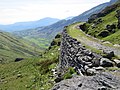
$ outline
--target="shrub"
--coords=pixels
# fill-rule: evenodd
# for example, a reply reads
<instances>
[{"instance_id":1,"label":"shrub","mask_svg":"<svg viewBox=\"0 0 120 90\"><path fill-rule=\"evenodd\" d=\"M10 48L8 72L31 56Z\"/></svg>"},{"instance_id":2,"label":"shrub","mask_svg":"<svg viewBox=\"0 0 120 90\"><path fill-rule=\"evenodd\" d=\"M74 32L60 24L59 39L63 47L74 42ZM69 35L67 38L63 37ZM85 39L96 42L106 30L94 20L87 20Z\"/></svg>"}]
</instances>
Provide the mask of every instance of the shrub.
<instances>
[{"instance_id":1,"label":"shrub","mask_svg":"<svg viewBox=\"0 0 120 90\"><path fill-rule=\"evenodd\" d=\"M73 68L74 67L71 67L67 69L69 70L64 74L63 79L68 79L72 78L72 75L77 73L75 71Z\"/></svg>"}]
</instances>

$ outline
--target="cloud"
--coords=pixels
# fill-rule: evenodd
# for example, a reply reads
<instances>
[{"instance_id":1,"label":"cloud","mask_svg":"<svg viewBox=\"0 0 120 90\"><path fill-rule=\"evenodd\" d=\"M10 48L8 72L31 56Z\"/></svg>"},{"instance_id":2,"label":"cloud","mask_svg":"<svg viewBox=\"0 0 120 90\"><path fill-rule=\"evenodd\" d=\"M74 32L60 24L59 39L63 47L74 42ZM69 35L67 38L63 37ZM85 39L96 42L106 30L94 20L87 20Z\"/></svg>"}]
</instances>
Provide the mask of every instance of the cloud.
<instances>
[{"instance_id":1,"label":"cloud","mask_svg":"<svg viewBox=\"0 0 120 90\"><path fill-rule=\"evenodd\" d=\"M1 0L0 3L0 12L1 10L0 19L0 23L3 24L8 24L18 22L28 21L32 21L40 19L46 17L51 17L58 18L62 19L70 16L74 16L78 15L87 10L88 10L93 7L103 2L110 1L108 0Z\"/></svg>"}]
</instances>

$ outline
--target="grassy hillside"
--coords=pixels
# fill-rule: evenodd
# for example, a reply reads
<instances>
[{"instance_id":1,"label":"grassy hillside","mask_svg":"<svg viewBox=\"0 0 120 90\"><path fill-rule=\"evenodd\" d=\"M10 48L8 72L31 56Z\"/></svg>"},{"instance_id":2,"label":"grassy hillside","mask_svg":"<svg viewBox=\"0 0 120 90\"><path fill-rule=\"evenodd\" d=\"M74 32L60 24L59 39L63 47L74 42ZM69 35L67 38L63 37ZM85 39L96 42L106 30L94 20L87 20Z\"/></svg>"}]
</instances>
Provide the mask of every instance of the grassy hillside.
<instances>
[{"instance_id":1,"label":"grassy hillside","mask_svg":"<svg viewBox=\"0 0 120 90\"><path fill-rule=\"evenodd\" d=\"M11 35L7 33L3 32L0 31L0 61L4 61L2 62L7 61L12 61L16 59L14 58L20 58L25 57L36 56L40 55L41 51L41 49L37 46L36 45L22 39L17 39L19 38L14 37Z\"/></svg>"},{"instance_id":2,"label":"grassy hillside","mask_svg":"<svg viewBox=\"0 0 120 90\"><path fill-rule=\"evenodd\" d=\"M117 32L105 38L103 38L103 40L108 41L109 41L114 44L120 44L120 31L117 31Z\"/></svg>"},{"instance_id":3,"label":"grassy hillside","mask_svg":"<svg viewBox=\"0 0 120 90\"><path fill-rule=\"evenodd\" d=\"M45 38L41 38L37 37L39 38L35 37L31 37L27 36L23 38L31 42L36 44L37 45L43 50L47 49L49 47L51 40L49 40Z\"/></svg>"},{"instance_id":4,"label":"grassy hillside","mask_svg":"<svg viewBox=\"0 0 120 90\"><path fill-rule=\"evenodd\" d=\"M44 50L48 48L50 44L50 42L53 40L49 37L50 38L46 38L45 33L46 32L38 32L38 30L45 28L43 27L38 27L40 28L32 29L28 29L26 30L13 32L14 35L19 36L19 37L24 39L39 46L40 48ZM38 35L38 33L39 33L39 34ZM51 34L50 33L50 35L51 35Z\"/></svg>"},{"instance_id":5,"label":"grassy hillside","mask_svg":"<svg viewBox=\"0 0 120 90\"><path fill-rule=\"evenodd\" d=\"M86 23L82 26L83 30L84 31L88 34L101 39L109 41L114 44L120 44L120 34L118 26L118 22L117 11L120 10L120 3L118 3L113 5L112 5L104 9L104 10L97 14L95 14L89 18L88 22Z\"/></svg>"},{"instance_id":6,"label":"grassy hillside","mask_svg":"<svg viewBox=\"0 0 120 90\"><path fill-rule=\"evenodd\" d=\"M55 43L51 45L51 47L42 54L41 57L31 58L27 58L21 61L17 62L11 62L7 64L0 64L0 90L50 90L54 83L54 77L51 71L53 69L57 66L59 54L59 48L58 42L60 42L60 38L56 38L55 40L54 38Z\"/></svg>"}]
</instances>

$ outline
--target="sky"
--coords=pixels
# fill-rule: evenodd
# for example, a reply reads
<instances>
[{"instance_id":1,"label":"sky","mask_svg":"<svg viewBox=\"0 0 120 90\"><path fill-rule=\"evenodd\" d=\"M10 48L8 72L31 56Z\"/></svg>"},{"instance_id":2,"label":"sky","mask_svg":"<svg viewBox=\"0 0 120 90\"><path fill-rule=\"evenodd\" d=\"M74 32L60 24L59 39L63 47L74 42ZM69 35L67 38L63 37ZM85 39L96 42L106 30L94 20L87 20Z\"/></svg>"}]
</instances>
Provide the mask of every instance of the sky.
<instances>
[{"instance_id":1,"label":"sky","mask_svg":"<svg viewBox=\"0 0 120 90\"><path fill-rule=\"evenodd\" d=\"M62 19L66 18L70 16L76 16L82 13L87 10L91 9L91 8L105 2L111 1L109 0L0 0L0 24L11 24L17 22L33 21L41 19L46 17L50 17L55 18Z\"/></svg>"}]
</instances>

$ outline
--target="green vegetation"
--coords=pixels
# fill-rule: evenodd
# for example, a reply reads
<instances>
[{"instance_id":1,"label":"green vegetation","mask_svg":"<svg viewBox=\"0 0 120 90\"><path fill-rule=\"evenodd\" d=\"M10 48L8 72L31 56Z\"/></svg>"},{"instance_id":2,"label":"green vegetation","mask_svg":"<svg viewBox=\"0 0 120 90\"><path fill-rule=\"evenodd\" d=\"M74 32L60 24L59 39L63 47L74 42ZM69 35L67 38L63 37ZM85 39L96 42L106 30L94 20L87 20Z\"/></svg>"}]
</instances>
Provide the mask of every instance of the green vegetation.
<instances>
[{"instance_id":1,"label":"green vegetation","mask_svg":"<svg viewBox=\"0 0 120 90\"><path fill-rule=\"evenodd\" d=\"M87 28L85 32L88 34L100 39L111 42L111 43L116 44L120 44L120 32L118 28L117 27L118 24L117 11L118 10L120 9L119 5L114 11L112 11L108 14L103 17L96 18L92 23L85 23L86 27ZM102 35L103 32L105 36ZM106 36L105 34L106 32Z\"/></svg>"},{"instance_id":2,"label":"green vegetation","mask_svg":"<svg viewBox=\"0 0 120 90\"><path fill-rule=\"evenodd\" d=\"M52 69L54 69L57 67L59 58L60 44L61 40L61 36L60 34L55 37L52 42L50 47L49 47L50 39L45 38L44 32L40 33L39 35L35 37L30 35L26 36L27 32L23 35L23 39L18 38L14 37L7 33L1 32L0 33L0 90L50 90L51 88L54 84L54 80L55 78L53 74ZM75 23L71 25L66 28L69 35L81 42L84 46L92 51L97 53L102 54L102 51L90 46L88 41L98 42L98 39L95 39L90 37L85 34L86 33L93 36L106 41L109 41L114 44L120 44L120 32L118 28L117 27L118 21L116 16L116 12L119 8L119 7L115 9L117 10L111 12L107 15L106 16L95 19L94 22L90 23L80 23L82 22ZM71 67L66 70L66 72L62 78L64 79L68 79L72 78L73 75L76 74L75 70ZM85 29L85 33L79 30L75 27L83 24L85 24ZM115 27L114 31L110 32L107 28L106 29L107 25L114 25ZM16 58L23 58L25 59L17 62L14 62ZM108 71L116 70L117 69L118 71L118 68L114 67L116 68L108 68ZM101 33L104 33L109 34L105 37L100 36ZM34 31L35 35L36 35L37 31ZM112 58L119 58L116 56ZM28 34L31 34L30 30ZM83 42L88 42L88 44L87 44ZM44 52L41 50L45 50ZM45 34L48 35L49 33Z\"/></svg>"},{"instance_id":3,"label":"green vegetation","mask_svg":"<svg viewBox=\"0 0 120 90\"><path fill-rule=\"evenodd\" d=\"M102 53L102 51L90 46L87 45L83 42L86 41L87 42L89 40L93 41L98 42L98 41L88 36L85 36L87 35L83 32L79 30L81 29L77 29L76 26L78 26L84 23L79 22L74 24L73 24L67 27L67 30L68 34L82 43L83 46L84 44L84 46L92 51L97 53L100 54Z\"/></svg>"},{"instance_id":4,"label":"green vegetation","mask_svg":"<svg viewBox=\"0 0 120 90\"><path fill-rule=\"evenodd\" d=\"M22 39L17 38L12 36L12 35L9 34L4 32L0 32L0 59L2 62L2 63L10 61L8 62L16 60L14 59L16 58L23 58L28 57L39 56L42 50L37 46L35 45L33 45L29 42Z\"/></svg>"},{"instance_id":5,"label":"green vegetation","mask_svg":"<svg viewBox=\"0 0 120 90\"><path fill-rule=\"evenodd\" d=\"M39 27L34 29L30 29L19 31L13 32L13 35L18 36L16 37L22 38L32 43L32 45L36 45L42 50L44 50L48 48L50 43L51 42L53 38L51 38L51 35L53 34L49 34L49 38L48 39L46 35L45 37L45 32L38 31L40 30L44 28L45 27Z\"/></svg>"},{"instance_id":6,"label":"green vegetation","mask_svg":"<svg viewBox=\"0 0 120 90\"><path fill-rule=\"evenodd\" d=\"M68 79L72 78L73 74L77 74L74 69L73 67L69 67L66 73L64 74L63 79Z\"/></svg>"},{"instance_id":7,"label":"green vegetation","mask_svg":"<svg viewBox=\"0 0 120 90\"><path fill-rule=\"evenodd\" d=\"M92 51L97 53L103 55L103 50L102 52L101 47L104 48L104 46L107 47L111 48L111 50L116 50L115 53L116 53L118 48L119 51L120 47L119 48L120 40L120 34L118 18L119 14L118 10L120 9L120 3L116 4L118 5L115 4L115 5L108 7L110 8L105 8L103 11L98 14L96 14L89 18L88 22L84 23L75 23L71 25L66 28L70 36L71 36L81 42L84 46ZM119 54L117 53L117 56L113 57L116 58L120 58ZM75 27L81 28L81 30L80 30ZM94 36L96 38L93 38ZM108 41L110 42L105 42ZM91 37L92 35L93 37ZM89 35L86 35L87 34Z\"/></svg>"},{"instance_id":8,"label":"green vegetation","mask_svg":"<svg viewBox=\"0 0 120 90\"><path fill-rule=\"evenodd\" d=\"M43 38L39 38L31 37L28 36L23 38L33 43L34 44L38 45L42 50L44 50L48 48L51 41L47 39Z\"/></svg>"},{"instance_id":9,"label":"green vegetation","mask_svg":"<svg viewBox=\"0 0 120 90\"><path fill-rule=\"evenodd\" d=\"M78 25L77 24L79 25L84 23L79 22L81 23L76 23L71 25L67 27L67 30L68 34L74 38L76 38L80 36L84 36L84 38L87 38L85 34L82 32L80 32L80 30L74 27Z\"/></svg>"},{"instance_id":10,"label":"green vegetation","mask_svg":"<svg viewBox=\"0 0 120 90\"><path fill-rule=\"evenodd\" d=\"M0 64L0 90L48 90L52 87L54 83L54 79L55 79L53 75L51 70L57 67L59 55L59 49L60 47L56 45L54 45L48 50L47 50L40 55L42 56L26 58L24 60L17 62L12 62L8 63ZM60 38L56 38L56 40L54 41L60 42Z\"/></svg>"},{"instance_id":11,"label":"green vegetation","mask_svg":"<svg viewBox=\"0 0 120 90\"><path fill-rule=\"evenodd\" d=\"M116 26L116 24L118 21L117 22L117 17L115 15L117 14L115 10L114 12L112 12L104 17L99 18L94 21L95 22L97 22L100 18L102 21L103 22L96 25L93 24L95 23L86 24L89 25L88 31L87 34L97 37L101 38L98 36L101 31L105 31L106 30L106 26L109 25L115 24ZM110 22L110 20L111 20L111 21Z\"/></svg>"},{"instance_id":12,"label":"green vegetation","mask_svg":"<svg viewBox=\"0 0 120 90\"><path fill-rule=\"evenodd\" d=\"M114 44L120 44L120 31L117 31L117 32L107 37L103 38L103 40L108 41L109 41Z\"/></svg>"}]
</instances>

